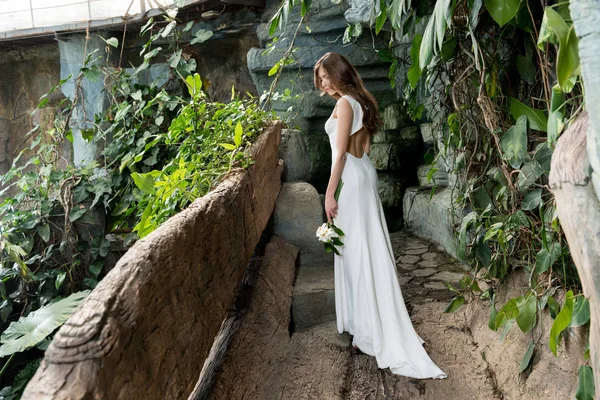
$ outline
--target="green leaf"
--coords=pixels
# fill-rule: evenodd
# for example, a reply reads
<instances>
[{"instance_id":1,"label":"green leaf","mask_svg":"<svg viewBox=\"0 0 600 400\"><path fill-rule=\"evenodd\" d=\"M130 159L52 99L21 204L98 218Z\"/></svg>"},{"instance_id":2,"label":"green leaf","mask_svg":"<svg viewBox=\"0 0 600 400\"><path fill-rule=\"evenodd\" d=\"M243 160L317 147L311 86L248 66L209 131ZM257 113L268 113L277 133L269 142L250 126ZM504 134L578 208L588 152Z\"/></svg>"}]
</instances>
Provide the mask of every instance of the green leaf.
<instances>
[{"instance_id":1,"label":"green leaf","mask_svg":"<svg viewBox=\"0 0 600 400\"><path fill-rule=\"evenodd\" d=\"M457 41L455 37L454 36L446 40L442 45L442 46L440 54L441 58L445 61L448 61L454 57Z\"/></svg>"},{"instance_id":2,"label":"green leaf","mask_svg":"<svg viewBox=\"0 0 600 400\"><path fill-rule=\"evenodd\" d=\"M218 144L228 150L235 150L238 148L235 145L227 143L220 143Z\"/></svg>"},{"instance_id":3,"label":"green leaf","mask_svg":"<svg viewBox=\"0 0 600 400\"><path fill-rule=\"evenodd\" d=\"M523 191L526 190L537 181L537 180L544 172L540 165L534 160L525 163L521 169L518 176L518 183L519 189Z\"/></svg>"},{"instance_id":4,"label":"green leaf","mask_svg":"<svg viewBox=\"0 0 600 400\"><path fill-rule=\"evenodd\" d=\"M334 194L334 198L336 201L337 202L339 198L343 185L343 181L340 177L340 179L338 182L338 186L337 184L336 190Z\"/></svg>"},{"instance_id":5,"label":"green leaf","mask_svg":"<svg viewBox=\"0 0 600 400\"><path fill-rule=\"evenodd\" d=\"M268 76L271 76L275 75L278 71L281 65L280 62L278 62L273 65L273 66L268 72Z\"/></svg>"},{"instance_id":6,"label":"green leaf","mask_svg":"<svg viewBox=\"0 0 600 400\"><path fill-rule=\"evenodd\" d=\"M535 84L536 69L534 63L533 63L531 54L527 54L523 56L522 55L516 56L516 63L517 69L522 79L526 82L530 84Z\"/></svg>"},{"instance_id":7,"label":"green leaf","mask_svg":"<svg viewBox=\"0 0 600 400\"><path fill-rule=\"evenodd\" d=\"M87 211L85 207L83 206L80 207L82 208L74 208L70 211L69 216L70 223L71 222L73 222L79 219Z\"/></svg>"},{"instance_id":8,"label":"green leaf","mask_svg":"<svg viewBox=\"0 0 600 400\"><path fill-rule=\"evenodd\" d=\"M519 310L518 316L516 317L516 321L520 329L525 333L529 333L535 326L536 322L537 300L535 295L531 294L525 297L521 296L522 297L517 298L516 303Z\"/></svg>"},{"instance_id":9,"label":"green leaf","mask_svg":"<svg viewBox=\"0 0 600 400\"><path fill-rule=\"evenodd\" d=\"M556 65L558 82L562 90L566 93L570 93L575 82L570 78L576 74L579 68L578 38L577 37L573 26L571 26L565 39L560 39L560 43Z\"/></svg>"},{"instance_id":10,"label":"green leaf","mask_svg":"<svg viewBox=\"0 0 600 400\"><path fill-rule=\"evenodd\" d=\"M106 41L107 44L115 48L117 48L119 43L118 39L114 37L112 37L107 40Z\"/></svg>"},{"instance_id":11,"label":"green leaf","mask_svg":"<svg viewBox=\"0 0 600 400\"><path fill-rule=\"evenodd\" d=\"M593 400L595 392L595 386L594 382L593 371L591 367L582 365L579 369L579 382L577 391L575 396L577 400Z\"/></svg>"},{"instance_id":12,"label":"green leaf","mask_svg":"<svg viewBox=\"0 0 600 400\"><path fill-rule=\"evenodd\" d=\"M531 340L521 362L519 368L519 373L523 373L526 370L530 363L535 349L535 343Z\"/></svg>"},{"instance_id":13,"label":"green leaf","mask_svg":"<svg viewBox=\"0 0 600 400\"><path fill-rule=\"evenodd\" d=\"M154 184L155 186L155 179L161 172L155 170L150 172L142 174L135 172L131 174L135 184L141 191L147 194L155 194Z\"/></svg>"},{"instance_id":14,"label":"green leaf","mask_svg":"<svg viewBox=\"0 0 600 400\"><path fill-rule=\"evenodd\" d=\"M100 80L102 73L98 66L94 65L93 65L89 68L82 68L81 70L84 74L85 77L91 82L97 82Z\"/></svg>"},{"instance_id":15,"label":"green leaf","mask_svg":"<svg viewBox=\"0 0 600 400\"><path fill-rule=\"evenodd\" d=\"M422 70L419 65L419 50L421 46L423 37L417 34L413 39L411 48L410 55L412 62L410 67L407 72L407 76L410 84L413 90L415 89L420 78L422 73Z\"/></svg>"},{"instance_id":16,"label":"green leaf","mask_svg":"<svg viewBox=\"0 0 600 400\"><path fill-rule=\"evenodd\" d=\"M515 298L511 298L498 312L495 321L496 330L497 329L505 325L508 321L513 320L518 316L519 310L517 306L517 302Z\"/></svg>"},{"instance_id":17,"label":"green leaf","mask_svg":"<svg viewBox=\"0 0 600 400\"><path fill-rule=\"evenodd\" d=\"M48 104L49 100L47 97L45 98L44 98L38 103L37 108L40 109L44 107Z\"/></svg>"},{"instance_id":18,"label":"green leaf","mask_svg":"<svg viewBox=\"0 0 600 400\"><path fill-rule=\"evenodd\" d=\"M437 0L433 13L428 22L424 32L419 55L419 67L422 69L429 65L432 59L434 54L440 51L443 43L443 39L447 26L447 22L448 18L451 13L451 0Z\"/></svg>"},{"instance_id":19,"label":"green leaf","mask_svg":"<svg viewBox=\"0 0 600 400\"><path fill-rule=\"evenodd\" d=\"M517 121L520 116L525 115L528 121L530 129L546 132L547 130L547 118L544 112L540 110L535 110L522 103L516 99L511 97L509 100L509 106L512 117Z\"/></svg>"},{"instance_id":20,"label":"green leaf","mask_svg":"<svg viewBox=\"0 0 600 400\"><path fill-rule=\"evenodd\" d=\"M540 189L536 189L529 192L527 193L523 199L522 205L521 209L526 211L536 209L542 201L541 196L542 190Z\"/></svg>"},{"instance_id":21,"label":"green leaf","mask_svg":"<svg viewBox=\"0 0 600 400\"><path fill-rule=\"evenodd\" d=\"M50 228L48 224L43 224L45 225L39 225L36 227L36 231L43 241L47 243L49 241L50 237Z\"/></svg>"},{"instance_id":22,"label":"green leaf","mask_svg":"<svg viewBox=\"0 0 600 400\"><path fill-rule=\"evenodd\" d=\"M89 266L89 271L93 278L97 280L104 266L104 262L102 261L96 261Z\"/></svg>"},{"instance_id":23,"label":"green leaf","mask_svg":"<svg viewBox=\"0 0 600 400\"><path fill-rule=\"evenodd\" d=\"M235 131L234 142L237 147L241 146L242 142L242 139L243 129L240 121L236 124Z\"/></svg>"},{"instance_id":24,"label":"green leaf","mask_svg":"<svg viewBox=\"0 0 600 400\"><path fill-rule=\"evenodd\" d=\"M561 39L565 40L568 35L569 27L562 16L551 7L546 7L544 13L538 39L537 45L540 50L544 50L544 43L547 42L555 44L558 44Z\"/></svg>"},{"instance_id":25,"label":"green leaf","mask_svg":"<svg viewBox=\"0 0 600 400\"><path fill-rule=\"evenodd\" d=\"M461 295L454 297L444 310L443 312L445 313L449 313L454 312L461 308L464 304L465 302L465 298Z\"/></svg>"},{"instance_id":26,"label":"green leaf","mask_svg":"<svg viewBox=\"0 0 600 400\"><path fill-rule=\"evenodd\" d=\"M513 19L519 9L519 6L522 0L485 0L485 4L488 11L492 17L499 25L501 27Z\"/></svg>"},{"instance_id":27,"label":"green leaf","mask_svg":"<svg viewBox=\"0 0 600 400\"><path fill-rule=\"evenodd\" d=\"M557 84L552 87L551 106L548 121L548 147L553 148L560 134L564 128L564 115L561 108L564 103L565 99L564 93L558 84Z\"/></svg>"},{"instance_id":28,"label":"green leaf","mask_svg":"<svg viewBox=\"0 0 600 400\"><path fill-rule=\"evenodd\" d=\"M209 39L209 38L213 36L213 32L209 30L200 29L194 33L194 39L189 44L193 45L197 43L202 43Z\"/></svg>"},{"instance_id":29,"label":"green leaf","mask_svg":"<svg viewBox=\"0 0 600 400\"><path fill-rule=\"evenodd\" d=\"M389 20L394 30L401 30L402 26L402 16L407 13L410 7L410 0L386 0L386 13Z\"/></svg>"},{"instance_id":30,"label":"green leaf","mask_svg":"<svg viewBox=\"0 0 600 400\"><path fill-rule=\"evenodd\" d=\"M386 6L385 0L380 0L380 11L376 19L376 24L375 31L377 35L378 35L387 19Z\"/></svg>"},{"instance_id":31,"label":"green leaf","mask_svg":"<svg viewBox=\"0 0 600 400\"><path fill-rule=\"evenodd\" d=\"M58 274L55 281L55 287L57 291L59 290L63 283L66 277L66 272L62 272Z\"/></svg>"},{"instance_id":32,"label":"green leaf","mask_svg":"<svg viewBox=\"0 0 600 400\"><path fill-rule=\"evenodd\" d=\"M545 248L541 249L536 256L536 269L537 275L546 272L556 261L561 254L561 248L559 243L553 242L549 247L549 251Z\"/></svg>"},{"instance_id":33,"label":"green leaf","mask_svg":"<svg viewBox=\"0 0 600 400\"><path fill-rule=\"evenodd\" d=\"M584 325L590 321L590 309L589 302L584 296L579 296L576 301L574 305L573 314L571 321L569 325L571 327L576 327Z\"/></svg>"},{"instance_id":34,"label":"green leaf","mask_svg":"<svg viewBox=\"0 0 600 400\"><path fill-rule=\"evenodd\" d=\"M30 313L27 317L22 317L17 321L13 321L0 337L1 346L0 347L0 357L4 357L19 352L23 351L35 345L44 339L67 320L79 305L88 295L90 291L81 291L73 294L66 298L50 304Z\"/></svg>"},{"instance_id":35,"label":"green leaf","mask_svg":"<svg viewBox=\"0 0 600 400\"><path fill-rule=\"evenodd\" d=\"M188 88L188 91L192 97L193 97L202 90L202 80L201 76L197 73L196 72L193 76L191 75L187 76L185 80Z\"/></svg>"},{"instance_id":36,"label":"green leaf","mask_svg":"<svg viewBox=\"0 0 600 400\"><path fill-rule=\"evenodd\" d=\"M131 105L127 102L126 101L118 105L117 112L115 118L115 122L117 122L125 118L125 117L131 108Z\"/></svg>"},{"instance_id":37,"label":"green leaf","mask_svg":"<svg viewBox=\"0 0 600 400\"><path fill-rule=\"evenodd\" d=\"M182 53L182 49L181 49L176 52L172 54L168 61L171 68L177 68L181 59Z\"/></svg>"},{"instance_id":38,"label":"green leaf","mask_svg":"<svg viewBox=\"0 0 600 400\"><path fill-rule=\"evenodd\" d=\"M569 290L566 295L565 303L559 314L557 316L553 323L550 333L549 346L552 352L556 356L557 354L557 346L560 340L560 336L564 329L567 328L571 320L573 311L573 304L574 298L572 290Z\"/></svg>"},{"instance_id":39,"label":"green leaf","mask_svg":"<svg viewBox=\"0 0 600 400\"><path fill-rule=\"evenodd\" d=\"M544 173L548 174L550 171L552 151L548 146L548 144L544 142L545 143L541 143L536 147L533 159L538 162Z\"/></svg>"},{"instance_id":40,"label":"green leaf","mask_svg":"<svg viewBox=\"0 0 600 400\"><path fill-rule=\"evenodd\" d=\"M502 149L504 158L509 161L512 168L515 169L519 169L523 163L527 160L527 116L521 115L517 120L515 125L510 127L501 138L500 145Z\"/></svg>"}]
</instances>

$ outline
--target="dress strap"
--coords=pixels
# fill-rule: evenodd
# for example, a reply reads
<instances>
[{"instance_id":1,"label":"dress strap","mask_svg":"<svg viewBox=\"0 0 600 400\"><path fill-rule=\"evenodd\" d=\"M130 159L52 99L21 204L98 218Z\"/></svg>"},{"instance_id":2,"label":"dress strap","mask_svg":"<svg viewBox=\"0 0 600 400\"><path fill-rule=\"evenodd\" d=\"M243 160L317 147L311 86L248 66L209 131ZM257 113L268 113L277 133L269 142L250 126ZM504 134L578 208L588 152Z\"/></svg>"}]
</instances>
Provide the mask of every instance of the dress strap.
<instances>
[{"instance_id":1,"label":"dress strap","mask_svg":"<svg viewBox=\"0 0 600 400\"><path fill-rule=\"evenodd\" d=\"M351 106L353 110L353 119L352 126L351 135L359 131L363 126L363 115L364 115L362 107L360 103L349 95L344 95L341 97L347 99Z\"/></svg>"}]
</instances>

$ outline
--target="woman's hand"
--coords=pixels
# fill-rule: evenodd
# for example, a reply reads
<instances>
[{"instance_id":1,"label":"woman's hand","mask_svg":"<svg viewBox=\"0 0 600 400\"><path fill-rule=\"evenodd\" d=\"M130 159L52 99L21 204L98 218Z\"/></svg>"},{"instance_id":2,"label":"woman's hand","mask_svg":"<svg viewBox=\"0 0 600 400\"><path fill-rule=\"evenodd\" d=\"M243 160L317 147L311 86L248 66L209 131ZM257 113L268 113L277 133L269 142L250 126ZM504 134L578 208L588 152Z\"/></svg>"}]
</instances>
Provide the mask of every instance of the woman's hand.
<instances>
[{"instance_id":1,"label":"woman's hand","mask_svg":"<svg viewBox=\"0 0 600 400\"><path fill-rule=\"evenodd\" d=\"M337 215L338 204L334 197L335 196L326 196L325 201L325 207L328 223L332 223L332 219L336 217Z\"/></svg>"}]
</instances>

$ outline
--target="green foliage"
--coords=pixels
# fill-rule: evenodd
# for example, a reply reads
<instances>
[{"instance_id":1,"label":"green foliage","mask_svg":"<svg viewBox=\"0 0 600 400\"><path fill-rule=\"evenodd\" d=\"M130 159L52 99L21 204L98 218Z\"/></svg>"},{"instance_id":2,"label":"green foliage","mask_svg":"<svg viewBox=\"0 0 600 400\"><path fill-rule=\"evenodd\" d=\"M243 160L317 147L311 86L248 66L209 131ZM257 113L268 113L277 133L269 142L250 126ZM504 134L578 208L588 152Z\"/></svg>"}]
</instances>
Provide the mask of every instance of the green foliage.
<instances>
[{"instance_id":1,"label":"green foliage","mask_svg":"<svg viewBox=\"0 0 600 400\"><path fill-rule=\"evenodd\" d=\"M592 368L588 366L580 366L579 371L579 381L578 388L576 394L576 400L593 400L594 396L595 388Z\"/></svg>"},{"instance_id":2,"label":"green foliage","mask_svg":"<svg viewBox=\"0 0 600 400\"><path fill-rule=\"evenodd\" d=\"M441 51L447 26L447 21L452 12L450 0L437 0L433 13L426 27L424 32L419 54L419 67L422 69L429 65L433 57L437 52Z\"/></svg>"},{"instance_id":3,"label":"green foliage","mask_svg":"<svg viewBox=\"0 0 600 400\"><path fill-rule=\"evenodd\" d=\"M64 299L49 304L10 324L8 328L4 330L0 338L0 357L5 357L14 353L23 351L30 347L34 346L44 339L67 320L77 307L88 295L89 291L75 293Z\"/></svg>"},{"instance_id":4,"label":"green foliage","mask_svg":"<svg viewBox=\"0 0 600 400\"><path fill-rule=\"evenodd\" d=\"M498 24L501 27L505 25L514 18L518 11L522 0L485 0L485 5L488 11L492 17Z\"/></svg>"}]
</instances>

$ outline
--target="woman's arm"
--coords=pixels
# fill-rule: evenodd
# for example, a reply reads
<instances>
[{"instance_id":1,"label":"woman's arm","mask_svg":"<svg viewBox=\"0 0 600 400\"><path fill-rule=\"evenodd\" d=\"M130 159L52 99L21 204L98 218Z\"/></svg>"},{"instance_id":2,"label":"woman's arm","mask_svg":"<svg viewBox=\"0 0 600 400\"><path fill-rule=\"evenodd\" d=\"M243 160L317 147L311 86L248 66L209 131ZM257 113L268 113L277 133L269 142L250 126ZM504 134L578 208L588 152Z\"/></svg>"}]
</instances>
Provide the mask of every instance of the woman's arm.
<instances>
[{"instance_id":1,"label":"woman's arm","mask_svg":"<svg viewBox=\"0 0 600 400\"><path fill-rule=\"evenodd\" d=\"M338 100L337 107L336 155L333 161L333 167L326 192L325 201L326 214L329 222L337 215L337 203L334 197L339 181L341 177L346 160L346 151L352 126L353 118L353 111L351 106L347 99L342 98Z\"/></svg>"}]
</instances>

